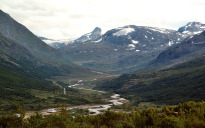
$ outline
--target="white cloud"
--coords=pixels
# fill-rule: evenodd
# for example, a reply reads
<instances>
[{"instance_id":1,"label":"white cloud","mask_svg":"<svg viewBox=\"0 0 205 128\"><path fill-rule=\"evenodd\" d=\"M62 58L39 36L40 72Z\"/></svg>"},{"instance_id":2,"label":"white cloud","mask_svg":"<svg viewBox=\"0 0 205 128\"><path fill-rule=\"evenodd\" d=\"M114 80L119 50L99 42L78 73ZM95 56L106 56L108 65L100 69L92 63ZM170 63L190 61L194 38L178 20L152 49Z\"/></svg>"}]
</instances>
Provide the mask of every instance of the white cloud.
<instances>
[{"instance_id":1,"label":"white cloud","mask_svg":"<svg viewBox=\"0 0 205 128\"><path fill-rule=\"evenodd\" d=\"M205 3L204 0L125 0L60 0L20 0L16 1L12 0L1 0L0 7L2 10L8 13L15 19L33 31L35 34L52 38L69 38L81 36L81 35L91 31L97 26L102 28L104 32L108 30L113 28L132 24L137 25L151 26L158 27L171 28L176 29L187 22L192 21L196 21L205 22L203 15L203 11L205 7Z\"/></svg>"}]
</instances>

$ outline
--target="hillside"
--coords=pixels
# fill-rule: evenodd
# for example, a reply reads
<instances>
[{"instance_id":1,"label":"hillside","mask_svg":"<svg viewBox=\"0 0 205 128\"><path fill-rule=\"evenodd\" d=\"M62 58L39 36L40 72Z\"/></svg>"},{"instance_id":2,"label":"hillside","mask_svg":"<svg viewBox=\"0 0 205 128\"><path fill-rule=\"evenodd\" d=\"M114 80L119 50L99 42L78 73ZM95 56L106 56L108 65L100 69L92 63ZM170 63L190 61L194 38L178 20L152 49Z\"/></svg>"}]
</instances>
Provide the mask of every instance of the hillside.
<instances>
[{"instance_id":1,"label":"hillside","mask_svg":"<svg viewBox=\"0 0 205 128\"><path fill-rule=\"evenodd\" d=\"M54 59L55 57L60 55L58 50L55 49L51 47L42 41L29 30L24 26L16 21L11 17L7 14L0 10L0 33L1 33L6 37L20 44L28 49L34 55L39 58L44 59L51 60L49 59Z\"/></svg>"},{"instance_id":2,"label":"hillside","mask_svg":"<svg viewBox=\"0 0 205 128\"><path fill-rule=\"evenodd\" d=\"M204 88L205 80L204 82L205 76L205 57L203 56L192 60L178 65L168 69L159 71L144 71L132 74L126 74L107 82L99 84L97 88L100 89L111 90L117 93L123 94L126 97L132 101L136 104L143 101L152 102L162 104L176 104L181 102L193 100L198 101L204 100L205 86Z\"/></svg>"}]
</instances>

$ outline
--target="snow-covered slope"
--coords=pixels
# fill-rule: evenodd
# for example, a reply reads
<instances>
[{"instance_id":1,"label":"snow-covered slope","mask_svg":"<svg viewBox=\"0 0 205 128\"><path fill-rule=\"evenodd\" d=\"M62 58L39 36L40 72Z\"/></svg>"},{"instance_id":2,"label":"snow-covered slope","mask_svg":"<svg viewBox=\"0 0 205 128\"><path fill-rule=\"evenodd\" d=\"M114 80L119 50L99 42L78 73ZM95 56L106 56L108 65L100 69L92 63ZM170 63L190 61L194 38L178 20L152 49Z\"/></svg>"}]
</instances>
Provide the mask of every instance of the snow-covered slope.
<instances>
[{"instance_id":1,"label":"snow-covered slope","mask_svg":"<svg viewBox=\"0 0 205 128\"><path fill-rule=\"evenodd\" d=\"M148 27L144 26L140 26L128 25L130 26L126 26L114 29L111 30L106 32L102 37L102 41L101 42L112 44L125 47L125 50L132 50L144 52L151 52L161 50L166 48L167 47L174 45L178 43L183 39L185 38L183 33L178 32L174 30L160 28Z\"/></svg>"}]
</instances>

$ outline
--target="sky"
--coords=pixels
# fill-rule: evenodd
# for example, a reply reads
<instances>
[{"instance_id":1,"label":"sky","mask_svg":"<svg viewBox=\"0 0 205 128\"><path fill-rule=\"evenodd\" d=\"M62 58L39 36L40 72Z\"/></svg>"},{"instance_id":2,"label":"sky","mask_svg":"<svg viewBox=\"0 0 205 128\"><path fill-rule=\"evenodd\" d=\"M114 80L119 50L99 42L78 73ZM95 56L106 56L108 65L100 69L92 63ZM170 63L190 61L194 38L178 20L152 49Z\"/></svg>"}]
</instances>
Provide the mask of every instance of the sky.
<instances>
[{"instance_id":1,"label":"sky","mask_svg":"<svg viewBox=\"0 0 205 128\"><path fill-rule=\"evenodd\" d=\"M177 30L180 27L188 23L188 22L197 21L205 23L205 17L204 13L205 5L205 0L0 0L0 9L5 12L32 31L35 35L47 37L53 39L66 39L75 38L79 37L84 34L92 31L96 27L100 27L104 33L108 30L128 25L147 26L166 28L173 29Z\"/></svg>"}]
</instances>

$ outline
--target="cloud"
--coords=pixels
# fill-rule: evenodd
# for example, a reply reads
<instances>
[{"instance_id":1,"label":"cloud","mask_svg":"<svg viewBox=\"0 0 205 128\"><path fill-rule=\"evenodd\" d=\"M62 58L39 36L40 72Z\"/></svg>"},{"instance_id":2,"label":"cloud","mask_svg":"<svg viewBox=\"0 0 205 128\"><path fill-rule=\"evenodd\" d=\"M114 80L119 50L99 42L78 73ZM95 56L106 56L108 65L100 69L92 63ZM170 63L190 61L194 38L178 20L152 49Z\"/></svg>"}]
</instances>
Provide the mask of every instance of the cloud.
<instances>
[{"instance_id":1,"label":"cloud","mask_svg":"<svg viewBox=\"0 0 205 128\"><path fill-rule=\"evenodd\" d=\"M104 32L108 30L113 28L132 24L137 25L171 28L176 29L187 22L192 21L196 21L205 22L202 14L205 7L205 0L139 0L75 0L33 0L20 0L16 1L10 0L1 0L0 7L2 10L8 13L15 19L19 22L23 24L36 34L39 35L54 38L69 38L81 36L81 35L91 31L97 26L102 28Z\"/></svg>"}]
</instances>

